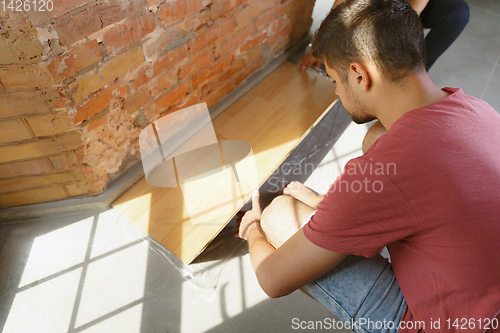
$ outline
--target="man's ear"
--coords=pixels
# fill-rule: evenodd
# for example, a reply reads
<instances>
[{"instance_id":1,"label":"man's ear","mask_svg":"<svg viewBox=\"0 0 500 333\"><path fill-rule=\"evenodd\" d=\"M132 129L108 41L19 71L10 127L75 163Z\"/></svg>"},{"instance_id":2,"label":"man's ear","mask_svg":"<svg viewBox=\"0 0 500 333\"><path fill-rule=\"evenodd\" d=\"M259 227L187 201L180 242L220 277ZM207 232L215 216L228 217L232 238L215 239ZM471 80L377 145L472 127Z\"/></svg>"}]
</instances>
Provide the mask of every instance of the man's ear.
<instances>
[{"instance_id":1,"label":"man's ear","mask_svg":"<svg viewBox=\"0 0 500 333\"><path fill-rule=\"evenodd\" d=\"M351 74L355 77L355 81L357 85L358 84L360 88L366 91L370 91L372 84L372 79L370 73L367 68L366 66L361 63L357 62L354 62L350 64L350 66Z\"/></svg>"}]
</instances>

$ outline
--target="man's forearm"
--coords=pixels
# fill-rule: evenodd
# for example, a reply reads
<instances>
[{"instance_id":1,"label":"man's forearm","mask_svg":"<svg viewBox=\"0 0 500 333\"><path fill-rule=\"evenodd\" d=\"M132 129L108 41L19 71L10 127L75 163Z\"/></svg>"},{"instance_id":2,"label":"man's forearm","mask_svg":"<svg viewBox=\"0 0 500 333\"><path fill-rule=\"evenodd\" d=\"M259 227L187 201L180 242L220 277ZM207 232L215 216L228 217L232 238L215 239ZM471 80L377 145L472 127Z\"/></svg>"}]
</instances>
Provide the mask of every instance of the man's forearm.
<instances>
[{"instance_id":1,"label":"man's forearm","mask_svg":"<svg viewBox=\"0 0 500 333\"><path fill-rule=\"evenodd\" d=\"M333 5L332 8L333 9L339 4L343 2L345 0L335 0Z\"/></svg>"},{"instance_id":2,"label":"man's forearm","mask_svg":"<svg viewBox=\"0 0 500 333\"><path fill-rule=\"evenodd\" d=\"M257 273L258 268L267 257L273 253L275 249L267 240L260 226L260 223L256 222L249 226L248 233L248 243L251 262L255 272Z\"/></svg>"},{"instance_id":3,"label":"man's forearm","mask_svg":"<svg viewBox=\"0 0 500 333\"><path fill-rule=\"evenodd\" d=\"M420 17L420 15L427 5L429 1L430 0L410 0L410 3L412 7L417 13Z\"/></svg>"}]
</instances>

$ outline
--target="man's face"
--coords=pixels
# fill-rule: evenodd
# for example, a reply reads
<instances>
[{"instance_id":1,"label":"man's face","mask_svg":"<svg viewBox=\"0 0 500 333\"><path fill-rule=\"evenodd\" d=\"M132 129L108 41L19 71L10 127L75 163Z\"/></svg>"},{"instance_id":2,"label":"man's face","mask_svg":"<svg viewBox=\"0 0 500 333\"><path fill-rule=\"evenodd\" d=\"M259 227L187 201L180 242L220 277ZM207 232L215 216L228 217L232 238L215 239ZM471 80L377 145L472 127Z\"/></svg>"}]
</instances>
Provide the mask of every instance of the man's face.
<instances>
[{"instance_id":1,"label":"man's face","mask_svg":"<svg viewBox=\"0 0 500 333\"><path fill-rule=\"evenodd\" d=\"M325 64L328 75L332 80L336 82L336 88L335 93L339 96L341 100L343 105L348 112L351 116L353 121L358 124L363 124L371 121L377 118L368 114L368 109L358 96L356 95L349 82L351 78L349 75L347 82L342 82L341 78L334 69L329 67Z\"/></svg>"}]
</instances>

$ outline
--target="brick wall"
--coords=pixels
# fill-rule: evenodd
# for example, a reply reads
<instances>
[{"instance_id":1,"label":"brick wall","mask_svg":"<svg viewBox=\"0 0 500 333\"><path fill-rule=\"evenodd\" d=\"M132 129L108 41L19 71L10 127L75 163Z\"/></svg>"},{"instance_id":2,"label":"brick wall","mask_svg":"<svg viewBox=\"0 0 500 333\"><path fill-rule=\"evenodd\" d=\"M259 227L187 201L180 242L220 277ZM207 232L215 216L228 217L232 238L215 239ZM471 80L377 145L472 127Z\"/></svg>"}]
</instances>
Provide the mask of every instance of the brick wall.
<instances>
[{"instance_id":1,"label":"brick wall","mask_svg":"<svg viewBox=\"0 0 500 333\"><path fill-rule=\"evenodd\" d=\"M0 206L15 206L60 200L72 197L97 195L130 165L139 160L138 137L142 128L166 113L201 102L206 102L211 107L244 82L252 74L266 65L303 36L310 29L313 0L53 0L54 8L52 12L28 12L0 11Z\"/></svg>"}]
</instances>

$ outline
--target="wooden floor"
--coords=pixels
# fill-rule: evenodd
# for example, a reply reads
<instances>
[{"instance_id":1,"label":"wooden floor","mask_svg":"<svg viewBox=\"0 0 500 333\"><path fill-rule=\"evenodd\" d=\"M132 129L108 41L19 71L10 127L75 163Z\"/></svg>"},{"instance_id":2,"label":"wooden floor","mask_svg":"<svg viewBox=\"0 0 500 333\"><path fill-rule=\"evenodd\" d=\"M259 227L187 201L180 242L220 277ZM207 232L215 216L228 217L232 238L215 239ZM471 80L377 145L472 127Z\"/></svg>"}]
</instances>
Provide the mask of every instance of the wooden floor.
<instances>
[{"instance_id":1,"label":"wooden floor","mask_svg":"<svg viewBox=\"0 0 500 333\"><path fill-rule=\"evenodd\" d=\"M240 140L249 143L253 151L259 186L263 184L321 118L336 100L334 85L324 78L309 72L304 73L297 70L294 64L287 62L261 82L214 120L213 124L218 140ZM189 216L181 188L163 188L150 186L143 178L111 205L130 219L141 229L176 255L184 262L189 263L198 256L241 208L243 204L239 205L227 214L203 223L193 224ZM244 198L248 200L253 189L244 189ZM220 203L214 196L213 203L214 210ZM200 187L200 194L205 191Z\"/></svg>"}]
</instances>

